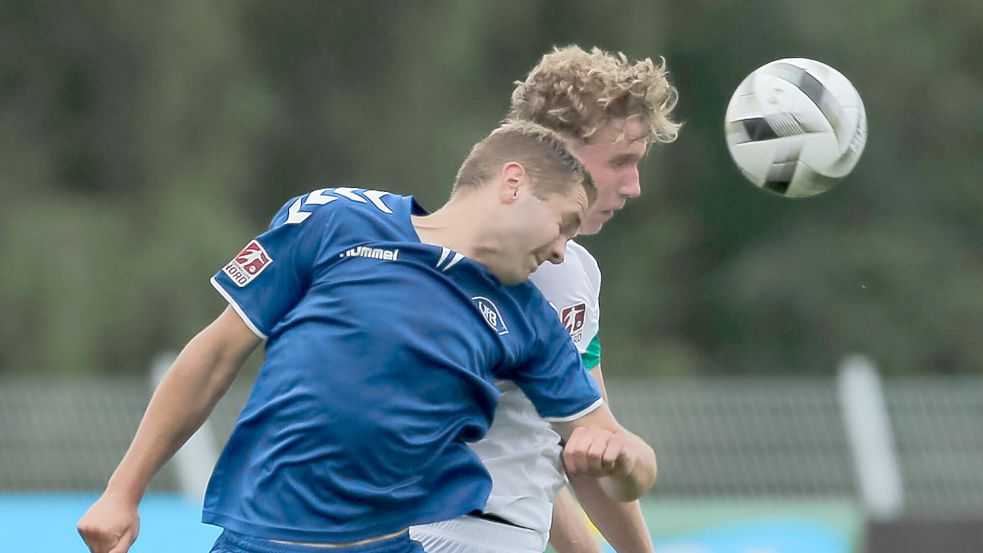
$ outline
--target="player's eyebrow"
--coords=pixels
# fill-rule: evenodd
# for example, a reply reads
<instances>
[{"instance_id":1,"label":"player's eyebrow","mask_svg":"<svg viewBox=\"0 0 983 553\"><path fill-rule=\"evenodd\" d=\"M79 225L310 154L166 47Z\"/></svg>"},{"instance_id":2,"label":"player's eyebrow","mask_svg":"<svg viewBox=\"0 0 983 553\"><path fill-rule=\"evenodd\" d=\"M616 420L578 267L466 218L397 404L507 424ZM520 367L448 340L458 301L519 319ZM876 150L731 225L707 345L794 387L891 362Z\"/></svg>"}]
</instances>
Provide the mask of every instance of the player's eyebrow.
<instances>
[{"instance_id":1,"label":"player's eyebrow","mask_svg":"<svg viewBox=\"0 0 983 553\"><path fill-rule=\"evenodd\" d=\"M561 231L568 236L573 236L578 232L581 225L581 216L577 211L572 213L569 213L564 216L561 222Z\"/></svg>"},{"instance_id":2,"label":"player's eyebrow","mask_svg":"<svg viewBox=\"0 0 983 553\"><path fill-rule=\"evenodd\" d=\"M641 155L634 153L626 153L617 156L611 160L611 163L633 162L637 163L642 159Z\"/></svg>"}]
</instances>

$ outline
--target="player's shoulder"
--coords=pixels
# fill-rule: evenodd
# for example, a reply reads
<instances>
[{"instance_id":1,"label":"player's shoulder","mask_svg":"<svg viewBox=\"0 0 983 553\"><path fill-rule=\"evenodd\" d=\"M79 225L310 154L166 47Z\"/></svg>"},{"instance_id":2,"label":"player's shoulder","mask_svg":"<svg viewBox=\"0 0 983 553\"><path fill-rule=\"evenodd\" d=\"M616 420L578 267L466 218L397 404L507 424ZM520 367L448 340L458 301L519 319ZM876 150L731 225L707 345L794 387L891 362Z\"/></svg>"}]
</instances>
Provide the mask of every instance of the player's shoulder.
<instances>
[{"instance_id":1,"label":"player's shoulder","mask_svg":"<svg viewBox=\"0 0 983 553\"><path fill-rule=\"evenodd\" d=\"M549 297L539 286L530 279L520 284L508 287L509 292L519 309L526 319L533 323L533 326L539 326L545 323L551 323L556 317L556 313Z\"/></svg>"},{"instance_id":2,"label":"player's shoulder","mask_svg":"<svg viewBox=\"0 0 983 553\"><path fill-rule=\"evenodd\" d=\"M600 274L599 266L593 255L583 246L573 240L567 242L566 253L566 257L564 262L566 263L567 259L575 260L575 262L584 268L585 272Z\"/></svg>"}]
</instances>

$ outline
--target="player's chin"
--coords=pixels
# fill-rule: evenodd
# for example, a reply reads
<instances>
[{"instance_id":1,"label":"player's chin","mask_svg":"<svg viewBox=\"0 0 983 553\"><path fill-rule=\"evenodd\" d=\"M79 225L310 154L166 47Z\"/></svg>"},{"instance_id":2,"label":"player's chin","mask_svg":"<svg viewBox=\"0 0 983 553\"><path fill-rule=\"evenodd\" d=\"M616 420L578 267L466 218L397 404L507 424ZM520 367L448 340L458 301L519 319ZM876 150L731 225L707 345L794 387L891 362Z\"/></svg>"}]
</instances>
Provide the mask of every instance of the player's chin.
<instances>
[{"instance_id":1,"label":"player's chin","mask_svg":"<svg viewBox=\"0 0 983 553\"><path fill-rule=\"evenodd\" d=\"M495 275L501 283L506 286L512 286L520 284L528 280L531 275L532 271L525 269L498 275Z\"/></svg>"},{"instance_id":2,"label":"player's chin","mask_svg":"<svg viewBox=\"0 0 983 553\"><path fill-rule=\"evenodd\" d=\"M597 234L602 230L603 226L607 219L603 220L589 220L584 222L581 226L578 231L578 235L584 236Z\"/></svg>"}]
</instances>

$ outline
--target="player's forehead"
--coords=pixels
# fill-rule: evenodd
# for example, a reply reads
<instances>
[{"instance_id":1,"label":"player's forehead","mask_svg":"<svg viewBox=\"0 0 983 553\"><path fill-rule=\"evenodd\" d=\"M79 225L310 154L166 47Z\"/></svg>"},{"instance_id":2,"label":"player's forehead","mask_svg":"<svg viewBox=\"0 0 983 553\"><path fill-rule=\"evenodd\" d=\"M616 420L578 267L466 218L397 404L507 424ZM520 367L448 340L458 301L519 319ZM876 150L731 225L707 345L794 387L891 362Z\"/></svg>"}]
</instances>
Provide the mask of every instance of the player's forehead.
<instances>
[{"instance_id":1,"label":"player's forehead","mask_svg":"<svg viewBox=\"0 0 983 553\"><path fill-rule=\"evenodd\" d=\"M649 138L647 126L638 118L613 119L600 128L597 132L587 143L582 146L581 150L594 153L598 157L613 157L630 153L639 156L644 156L648 146Z\"/></svg>"},{"instance_id":2,"label":"player's forehead","mask_svg":"<svg viewBox=\"0 0 983 553\"><path fill-rule=\"evenodd\" d=\"M571 209L575 211L582 211L587 209L589 202L587 193L582 186L576 186L573 191L572 204Z\"/></svg>"},{"instance_id":3,"label":"player's forehead","mask_svg":"<svg viewBox=\"0 0 983 553\"><path fill-rule=\"evenodd\" d=\"M587 207L589 203L587 194L583 187L578 183L571 183L570 187L562 191L555 191L544 198L546 204L559 213L576 212Z\"/></svg>"},{"instance_id":4,"label":"player's forehead","mask_svg":"<svg viewBox=\"0 0 983 553\"><path fill-rule=\"evenodd\" d=\"M586 192L579 184L565 194L555 194L551 201L551 207L558 216L559 214L562 231L572 236L576 234L587 211L589 202Z\"/></svg>"},{"instance_id":5,"label":"player's forehead","mask_svg":"<svg viewBox=\"0 0 983 553\"><path fill-rule=\"evenodd\" d=\"M557 210L565 219L574 218L579 219L586 212L589 203L587 193L581 185L576 185L565 194L557 195L554 205Z\"/></svg>"},{"instance_id":6,"label":"player's forehead","mask_svg":"<svg viewBox=\"0 0 983 553\"><path fill-rule=\"evenodd\" d=\"M597 137L598 142L611 142L633 144L647 145L649 137L649 128L640 116L633 116L626 118L617 118L611 119L602 127L598 130Z\"/></svg>"}]
</instances>

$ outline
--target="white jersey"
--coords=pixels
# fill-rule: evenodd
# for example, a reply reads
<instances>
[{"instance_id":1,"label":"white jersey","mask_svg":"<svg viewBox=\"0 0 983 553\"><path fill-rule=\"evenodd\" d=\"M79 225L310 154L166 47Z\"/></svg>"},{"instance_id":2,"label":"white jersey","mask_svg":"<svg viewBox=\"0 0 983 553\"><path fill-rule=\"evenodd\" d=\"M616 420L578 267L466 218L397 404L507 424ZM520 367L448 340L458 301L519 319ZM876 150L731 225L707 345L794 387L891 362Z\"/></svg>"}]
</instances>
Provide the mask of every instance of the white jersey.
<instances>
[{"instance_id":1,"label":"white jersey","mask_svg":"<svg viewBox=\"0 0 983 553\"><path fill-rule=\"evenodd\" d=\"M537 413L528 398L511 381L501 381L496 384L501 393L492 426L482 440L471 445L492 476L493 488L483 511L500 517L539 534L543 550L547 541L552 518L553 500L557 491L568 482L562 467L560 437ZM600 272L596 260L581 246L570 240L566 249L564 262L560 265L544 264L530 277L552 305L580 351L586 368L592 368L598 364L600 354L598 341ZM423 543L427 553L455 553L459 551L474 551L474 522L463 516L452 524L438 523L410 528L411 537ZM492 523L490 527L498 529L498 539L489 541L505 544L519 536L515 527Z\"/></svg>"},{"instance_id":2,"label":"white jersey","mask_svg":"<svg viewBox=\"0 0 983 553\"><path fill-rule=\"evenodd\" d=\"M471 445L492 476L493 488L484 511L501 517L517 525L546 534L549 530L552 516L552 505L556 492L567 483L560 456L559 435L536 412L528 398L510 381L496 383L501 393L492 426L483 440ZM598 363L592 356L600 355L598 349L600 272L594 257L580 245L570 240L567 245L564 262L560 265L544 264L531 277L557 312L585 360L585 367L592 368Z\"/></svg>"}]
</instances>

